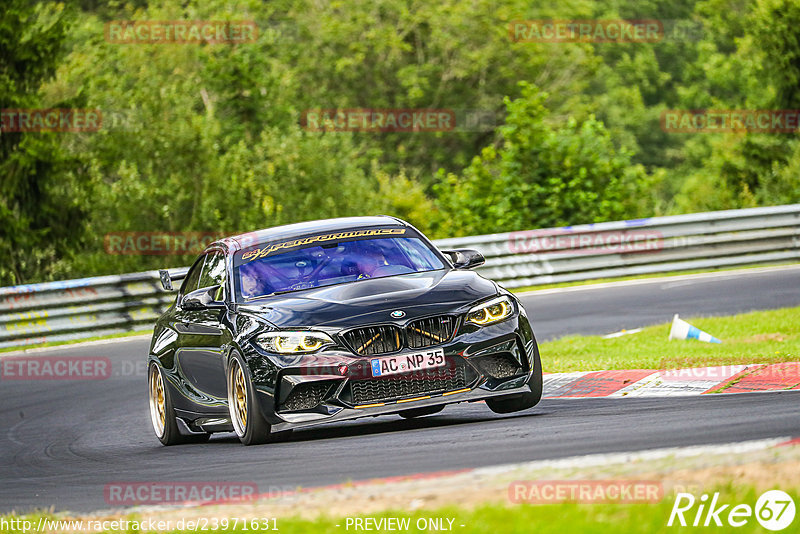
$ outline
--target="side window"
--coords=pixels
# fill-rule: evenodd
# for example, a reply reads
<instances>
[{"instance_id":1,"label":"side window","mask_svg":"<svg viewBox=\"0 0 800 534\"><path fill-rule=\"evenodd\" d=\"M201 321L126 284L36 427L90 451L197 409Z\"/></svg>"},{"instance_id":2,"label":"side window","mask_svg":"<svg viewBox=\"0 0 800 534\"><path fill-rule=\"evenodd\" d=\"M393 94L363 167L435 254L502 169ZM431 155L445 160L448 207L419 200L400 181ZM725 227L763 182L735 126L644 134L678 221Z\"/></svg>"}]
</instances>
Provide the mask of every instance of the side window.
<instances>
[{"instance_id":1,"label":"side window","mask_svg":"<svg viewBox=\"0 0 800 534\"><path fill-rule=\"evenodd\" d=\"M206 256L201 256L190 269L181 287L180 295L183 296L198 288L198 283L204 262Z\"/></svg>"},{"instance_id":2,"label":"side window","mask_svg":"<svg viewBox=\"0 0 800 534\"><path fill-rule=\"evenodd\" d=\"M223 254L219 252L214 252L206 256L206 258L200 276L198 288L204 288L219 284L224 288L225 274L225 258Z\"/></svg>"}]
</instances>

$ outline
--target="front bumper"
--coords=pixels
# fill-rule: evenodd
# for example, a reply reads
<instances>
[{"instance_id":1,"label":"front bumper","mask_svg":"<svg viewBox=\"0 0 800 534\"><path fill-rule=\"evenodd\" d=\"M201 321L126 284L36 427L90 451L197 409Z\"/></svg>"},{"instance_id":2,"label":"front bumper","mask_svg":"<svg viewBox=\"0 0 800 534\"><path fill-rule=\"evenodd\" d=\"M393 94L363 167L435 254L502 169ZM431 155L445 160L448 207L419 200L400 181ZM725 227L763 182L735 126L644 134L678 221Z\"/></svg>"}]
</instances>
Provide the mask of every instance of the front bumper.
<instances>
[{"instance_id":1,"label":"front bumper","mask_svg":"<svg viewBox=\"0 0 800 534\"><path fill-rule=\"evenodd\" d=\"M340 407L334 408L333 413L328 415L298 412L278 414L284 422L272 424L272 429L277 432L290 429L308 427L324 423L348 420L371 416L394 414L404 410L459 403L480 401L495 396L504 396L527 393L531 391L528 385L530 374L510 380L504 388L492 391L480 386L462 391L447 392L415 398L363 406L358 408Z\"/></svg>"},{"instance_id":2,"label":"front bumper","mask_svg":"<svg viewBox=\"0 0 800 534\"><path fill-rule=\"evenodd\" d=\"M369 360L381 356L358 357L350 352L333 350L299 358L249 353L248 360L262 413L276 432L331 422L396 413L405 410L464 402L472 402L496 396L530 393L529 383L534 372L538 349L527 317L522 313L498 324L456 333L452 340L442 345L419 350L444 349L446 365L439 370L380 378L371 378Z\"/></svg>"}]
</instances>

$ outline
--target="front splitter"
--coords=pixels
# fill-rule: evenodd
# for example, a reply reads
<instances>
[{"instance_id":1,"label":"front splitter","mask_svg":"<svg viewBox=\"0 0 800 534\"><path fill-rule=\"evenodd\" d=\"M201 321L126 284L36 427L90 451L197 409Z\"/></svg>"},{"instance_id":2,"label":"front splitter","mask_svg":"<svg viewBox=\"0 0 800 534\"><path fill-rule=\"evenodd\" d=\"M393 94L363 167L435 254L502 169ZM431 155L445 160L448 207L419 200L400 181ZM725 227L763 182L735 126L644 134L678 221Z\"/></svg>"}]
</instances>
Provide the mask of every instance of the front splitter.
<instances>
[{"instance_id":1,"label":"front splitter","mask_svg":"<svg viewBox=\"0 0 800 534\"><path fill-rule=\"evenodd\" d=\"M373 416L393 414L408 409L415 409L431 406L453 404L464 402L473 402L499 396L530 393L528 384L533 372L505 382L490 390L481 385L471 389L464 389L428 395L422 395L412 398L386 402L379 402L351 407L334 407L339 410L332 414L323 414L306 412L290 414L276 414L285 421L271 425L273 430L277 432L292 429L316 426L322 424Z\"/></svg>"}]
</instances>

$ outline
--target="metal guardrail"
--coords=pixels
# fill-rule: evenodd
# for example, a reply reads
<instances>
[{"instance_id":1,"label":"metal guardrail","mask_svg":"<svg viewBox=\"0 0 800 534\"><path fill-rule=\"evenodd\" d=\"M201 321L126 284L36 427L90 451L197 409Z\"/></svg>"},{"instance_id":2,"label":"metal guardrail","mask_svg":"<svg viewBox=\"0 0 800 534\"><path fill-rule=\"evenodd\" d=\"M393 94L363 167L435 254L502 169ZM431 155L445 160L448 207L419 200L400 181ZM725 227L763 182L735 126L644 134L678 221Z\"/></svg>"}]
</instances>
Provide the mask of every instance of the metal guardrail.
<instances>
[{"instance_id":1,"label":"metal guardrail","mask_svg":"<svg viewBox=\"0 0 800 534\"><path fill-rule=\"evenodd\" d=\"M132 331L147 328L171 304L176 294L162 290L157 270L139 273L98 277L0 288L0 348L74 339ZM172 272L186 272L186 267Z\"/></svg>"},{"instance_id":2,"label":"metal guardrail","mask_svg":"<svg viewBox=\"0 0 800 534\"><path fill-rule=\"evenodd\" d=\"M441 248L474 248L483 252L487 259L486 265L478 271L510 288L563 282L698 269L713 269L741 265L789 262L800 260L800 204L782 206L723 211L613 222L549 229L440 240L435 243Z\"/></svg>"},{"instance_id":3,"label":"metal guardrail","mask_svg":"<svg viewBox=\"0 0 800 534\"><path fill-rule=\"evenodd\" d=\"M434 243L441 249L473 248L483 253L487 261L477 271L509 288L592 279L696 269L708 270L739 265L781 263L800 261L800 204L703 213L438 240ZM157 270L147 272L0 288L0 348L66 340L145 329L171 304L176 295L162 290ZM187 268L170 270L175 274L184 274Z\"/></svg>"}]
</instances>

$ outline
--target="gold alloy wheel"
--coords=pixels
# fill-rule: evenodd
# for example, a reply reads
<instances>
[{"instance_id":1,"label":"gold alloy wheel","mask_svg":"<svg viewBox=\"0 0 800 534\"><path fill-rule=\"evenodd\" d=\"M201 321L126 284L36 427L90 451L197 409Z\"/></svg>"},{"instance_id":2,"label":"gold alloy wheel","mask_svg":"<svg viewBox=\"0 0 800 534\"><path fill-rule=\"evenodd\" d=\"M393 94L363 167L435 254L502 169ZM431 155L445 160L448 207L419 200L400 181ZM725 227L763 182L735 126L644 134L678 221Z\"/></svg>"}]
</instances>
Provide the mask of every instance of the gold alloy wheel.
<instances>
[{"instance_id":1,"label":"gold alloy wheel","mask_svg":"<svg viewBox=\"0 0 800 534\"><path fill-rule=\"evenodd\" d=\"M248 412L247 409L247 391L244 374L240 365L237 361L233 371L234 387L234 396L235 404L234 408L235 414L240 424L243 434L246 428Z\"/></svg>"},{"instance_id":2,"label":"gold alloy wheel","mask_svg":"<svg viewBox=\"0 0 800 534\"><path fill-rule=\"evenodd\" d=\"M159 437L163 436L166 420L166 405L163 380L160 371L154 366L152 366L150 376L150 398L151 418L155 432Z\"/></svg>"}]
</instances>

